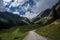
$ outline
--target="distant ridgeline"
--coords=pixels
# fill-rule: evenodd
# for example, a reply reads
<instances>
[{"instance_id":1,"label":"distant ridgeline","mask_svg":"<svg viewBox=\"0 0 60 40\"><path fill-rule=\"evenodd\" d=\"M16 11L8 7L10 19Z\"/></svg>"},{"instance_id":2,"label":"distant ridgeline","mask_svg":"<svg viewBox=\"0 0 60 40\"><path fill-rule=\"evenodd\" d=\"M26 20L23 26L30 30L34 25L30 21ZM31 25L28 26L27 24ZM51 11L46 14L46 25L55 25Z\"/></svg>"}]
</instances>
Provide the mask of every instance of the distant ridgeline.
<instances>
[{"instance_id":1,"label":"distant ridgeline","mask_svg":"<svg viewBox=\"0 0 60 40\"><path fill-rule=\"evenodd\" d=\"M47 9L43 11L38 15L36 17L32 19L32 22L35 22L45 17L49 17L49 16L53 18L55 20L59 18L60 18L60 1L58 1L51 9Z\"/></svg>"},{"instance_id":2,"label":"distant ridgeline","mask_svg":"<svg viewBox=\"0 0 60 40\"><path fill-rule=\"evenodd\" d=\"M28 19L24 17L20 17L19 15L10 13L11 12L0 12L0 26L1 28L5 28L8 27L9 29L9 25L11 28L11 26L15 26L20 25L20 26L24 25L29 24L29 20Z\"/></svg>"},{"instance_id":3,"label":"distant ridgeline","mask_svg":"<svg viewBox=\"0 0 60 40\"><path fill-rule=\"evenodd\" d=\"M55 4L57 5L54 5L51 9L47 9L44 11L40 13L42 14L40 14L35 17L30 20L32 21L29 21L29 19L25 17L20 17L19 15L10 13L11 12L0 12L0 28L8 28L13 26L17 26L20 25L18 26L27 25L33 23L40 22L38 21L45 17L49 17L50 16L55 20L59 18L60 18L60 1Z\"/></svg>"}]
</instances>

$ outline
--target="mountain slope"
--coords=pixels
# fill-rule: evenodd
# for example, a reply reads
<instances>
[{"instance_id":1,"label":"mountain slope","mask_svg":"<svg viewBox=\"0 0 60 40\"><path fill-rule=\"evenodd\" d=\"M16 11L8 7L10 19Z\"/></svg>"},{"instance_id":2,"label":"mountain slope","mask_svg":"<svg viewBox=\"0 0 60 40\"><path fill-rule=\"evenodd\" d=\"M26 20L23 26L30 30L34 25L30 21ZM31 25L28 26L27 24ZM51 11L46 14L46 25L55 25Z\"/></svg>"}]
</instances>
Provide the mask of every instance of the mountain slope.
<instances>
[{"instance_id":1,"label":"mountain slope","mask_svg":"<svg viewBox=\"0 0 60 40\"><path fill-rule=\"evenodd\" d=\"M56 5L52 6L54 7L52 8L49 16L53 18L51 19L55 20L53 22L49 21L47 21L52 23L49 24L48 22L48 25L41 26L41 27L36 30L36 32L40 35L50 38L53 40L60 40L60 0ZM42 21L43 23L46 22L43 18L43 21L41 19L40 23ZM39 23L38 21L37 23ZM46 19L46 18L45 17L45 19ZM48 19L49 19L49 18L48 17Z\"/></svg>"},{"instance_id":2,"label":"mountain slope","mask_svg":"<svg viewBox=\"0 0 60 40\"><path fill-rule=\"evenodd\" d=\"M13 14L9 12L0 12L0 26L6 26L4 27L8 26L6 27L10 26L14 26L21 25L29 24L28 21L30 21L26 18L18 16L20 15ZM24 21L23 22L23 20L24 20Z\"/></svg>"},{"instance_id":3,"label":"mountain slope","mask_svg":"<svg viewBox=\"0 0 60 40\"><path fill-rule=\"evenodd\" d=\"M40 23L38 24L44 23L42 24L50 23L55 20L59 18L60 18L60 2L58 1L50 10L48 9L44 11L39 15L36 17L36 19L34 23ZM37 19L38 18L40 19Z\"/></svg>"},{"instance_id":4,"label":"mountain slope","mask_svg":"<svg viewBox=\"0 0 60 40\"><path fill-rule=\"evenodd\" d=\"M48 37L54 40L60 40L60 19L57 20L50 24L45 26L43 26L36 30L37 33L44 36Z\"/></svg>"},{"instance_id":5,"label":"mountain slope","mask_svg":"<svg viewBox=\"0 0 60 40\"><path fill-rule=\"evenodd\" d=\"M51 10L52 9L47 9L43 11L35 17L33 19L32 17L32 22L34 22L40 20L40 19L45 17L49 15Z\"/></svg>"}]
</instances>

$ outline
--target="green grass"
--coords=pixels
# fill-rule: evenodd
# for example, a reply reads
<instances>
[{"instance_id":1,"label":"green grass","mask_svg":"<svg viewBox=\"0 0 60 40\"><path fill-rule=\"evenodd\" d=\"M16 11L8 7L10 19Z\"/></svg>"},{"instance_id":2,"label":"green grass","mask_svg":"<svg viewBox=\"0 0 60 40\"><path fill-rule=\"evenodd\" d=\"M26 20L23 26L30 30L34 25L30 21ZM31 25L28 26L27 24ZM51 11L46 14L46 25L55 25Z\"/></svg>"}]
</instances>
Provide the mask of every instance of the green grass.
<instances>
[{"instance_id":1,"label":"green grass","mask_svg":"<svg viewBox=\"0 0 60 40\"><path fill-rule=\"evenodd\" d=\"M39 34L43 34L43 31L45 34L44 35L46 34L47 36L48 32L47 31L49 31L49 29L48 28L43 27L40 25L40 22L44 23L45 22L45 23L51 20L52 18L49 17L44 18L37 22L35 24L23 25L23 26L16 26L8 29L3 29L3 30L0 30L0 39L2 39L2 40L23 40L24 38L28 34L28 32L32 30L38 29L37 31L37 33L39 33ZM47 25L47 27L50 25ZM40 31L42 31L40 32ZM46 19L47 19L47 20ZM46 21L45 21L46 20ZM58 23L57 23L58 24ZM39 28L39 29L38 28ZM40 29L41 28L41 29ZM52 31L53 32L53 31ZM47 33L46 32L47 32Z\"/></svg>"},{"instance_id":2,"label":"green grass","mask_svg":"<svg viewBox=\"0 0 60 40\"><path fill-rule=\"evenodd\" d=\"M36 32L40 35L50 38L54 40L60 40L60 19L58 20L57 20L54 22L48 25L44 26L41 27L36 30Z\"/></svg>"},{"instance_id":3,"label":"green grass","mask_svg":"<svg viewBox=\"0 0 60 40\"><path fill-rule=\"evenodd\" d=\"M26 36L28 32L22 32L20 31L20 27L13 27L13 28L5 30L6 31L2 30L4 31L0 31L0 39L5 40L21 40Z\"/></svg>"},{"instance_id":4,"label":"green grass","mask_svg":"<svg viewBox=\"0 0 60 40\"><path fill-rule=\"evenodd\" d=\"M49 16L42 18L39 20L33 23L36 23L34 24L44 25L49 23L53 21L53 18Z\"/></svg>"},{"instance_id":5,"label":"green grass","mask_svg":"<svg viewBox=\"0 0 60 40\"><path fill-rule=\"evenodd\" d=\"M26 25L13 27L9 29L6 29L0 30L0 39L5 40L23 40L23 38L27 35L29 31L33 30L39 27L39 25L35 24L29 24L31 25Z\"/></svg>"}]
</instances>

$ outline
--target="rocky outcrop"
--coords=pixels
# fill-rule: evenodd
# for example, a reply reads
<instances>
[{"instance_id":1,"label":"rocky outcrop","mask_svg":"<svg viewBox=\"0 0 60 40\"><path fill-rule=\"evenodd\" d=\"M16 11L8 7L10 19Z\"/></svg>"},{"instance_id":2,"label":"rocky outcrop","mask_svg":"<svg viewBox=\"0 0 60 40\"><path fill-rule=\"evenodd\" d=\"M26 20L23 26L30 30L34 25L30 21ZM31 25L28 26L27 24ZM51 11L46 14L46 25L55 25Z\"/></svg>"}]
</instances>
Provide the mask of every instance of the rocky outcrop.
<instances>
[{"instance_id":1,"label":"rocky outcrop","mask_svg":"<svg viewBox=\"0 0 60 40\"><path fill-rule=\"evenodd\" d=\"M57 4L53 6L50 13L53 17L55 19L60 18L60 1L56 3Z\"/></svg>"}]
</instances>

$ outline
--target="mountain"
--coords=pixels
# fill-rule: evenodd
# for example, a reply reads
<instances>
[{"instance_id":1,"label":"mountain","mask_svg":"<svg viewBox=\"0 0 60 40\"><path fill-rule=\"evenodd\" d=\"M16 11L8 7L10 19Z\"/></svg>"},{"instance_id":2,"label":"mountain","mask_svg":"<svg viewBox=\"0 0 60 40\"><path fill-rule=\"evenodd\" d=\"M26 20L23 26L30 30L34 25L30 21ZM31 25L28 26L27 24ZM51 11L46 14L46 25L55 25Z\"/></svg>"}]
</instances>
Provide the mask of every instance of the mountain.
<instances>
[{"instance_id":1,"label":"mountain","mask_svg":"<svg viewBox=\"0 0 60 40\"><path fill-rule=\"evenodd\" d=\"M41 19L42 18L43 18L49 15L51 10L52 9L47 9L43 11L34 18L33 17L32 22L35 22Z\"/></svg>"},{"instance_id":2,"label":"mountain","mask_svg":"<svg viewBox=\"0 0 60 40\"><path fill-rule=\"evenodd\" d=\"M36 31L38 34L51 39L54 40L60 40L60 19L56 20L50 24L49 25L41 26L40 25L40 29L39 27Z\"/></svg>"},{"instance_id":3,"label":"mountain","mask_svg":"<svg viewBox=\"0 0 60 40\"><path fill-rule=\"evenodd\" d=\"M50 14L53 18L54 19L60 18L60 1L58 1L52 8Z\"/></svg>"},{"instance_id":4,"label":"mountain","mask_svg":"<svg viewBox=\"0 0 60 40\"><path fill-rule=\"evenodd\" d=\"M51 9L47 9L39 14L40 14L35 17L36 20L34 20L34 23L38 23L38 24L48 24L57 19L60 18L60 1L57 2ZM38 19L37 19L38 18Z\"/></svg>"},{"instance_id":5,"label":"mountain","mask_svg":"<svg viewBox=\"0 0 60 40\"><path fill-rule=\"evenodd\" d=\"M54 6L56 6L55 9L57 13L58 18L60 18L60 0L59 0L57 4Z\"/></svg>"},{"instance_id":6,"label":"mountain","mask_svg":"<svg viewBox=\"0 0 60 40\"><path fill-rule=\"evenodd\" d=\"M48 16L50 13L51 9L46 9L46 10L40 13L41 14L41 18Z\"/></svg>"},{"instance_id":7,"label":"mountain","mask_svg":"<svg viewBox=\"0 0 60 40\"><path fill-rule=\"evenodd\" d=\"M46 37L52 39L52 40L60 40L60 0L56 3L56 5L55 5L51 9L50 15L48 17L52 17L53 20L55 21L51 22L51 20L48 21L47 22L51 22L50 24L48 23L48 25L40 26L40 28L38 28L36 31L38 34ZM42 20L39 22L39 25L41 21L42 21L42 23L43 23L47 21L44 21L44 18L43 21ZM45 18L45 20L48 20ZM48 18L49 19L49 18ZM37 23L38 23L38 22ZM45 24L46 24L46 23Z\"/></svg>"},{"instance_id":8,"label":"mountain","mask_svg":"<svg viewBox=\"0 0 60 40\"><path fill-rule=\"evenodd\" d=\"M18 12L16 14L18 14L18 15L26 17L30 19L36 16L40 13L38 12L40 12L48 8L50 8L59 0L52 0L54 1L50 0L46 0L48 1L42 0L8 0L10 1L6 0L0 0L3 1L3 4L7 11L11 12L15 14L16 13L14 12ZM30 15L30 16L29 17L29 15ZM31 17L31 15L32 15L32 16ZM37 14L37 15L36 15L36 14Z\"/></svg>"},{"instance_id":9,"label":"mountain","mask_svg":"<svg viewBox=\"0 0 60 40\"><path fill-rule=\"evenodd\" d=\"M56 5L53 6L51 9L47 9L43 11L39 14L36 17L32 18L31 20L27 19L26 17L20 17L19 15L16 14L13 14L9 12L0 12L0 26L14 26L14 25L23 25L24 24L36 23L36 22L40 22L41 19L43 20L46 19L46 17L48 17L47 20L48 20L48 18L50 18L53 17L53 19L57 19L59 17L60 18L59 14L60 15L60 11L59 11L60 10L60 2L56 3ZM19 10L20 10L20 9ZM49 16L49 17L48 17ZM49 20L50 20L50 19Z\"/></svg>"},{"instance_id":10,"label":"mountain","mask_svg":"<svg viewBox=\"0 0 60 40\"><path fill-rule=\"evenodd\" d=\"M0 12L0 27L4 28L3 27L13 26L22 25L29 24L29 20L28 19L24 17L20 17L19 15L10 13L11 12Z\"/></svg>"}]
</instances>

